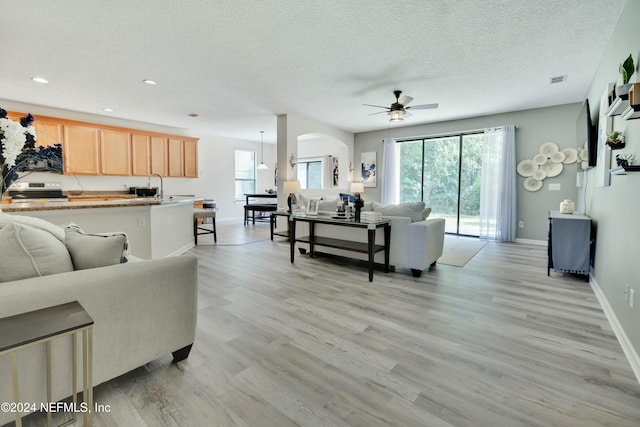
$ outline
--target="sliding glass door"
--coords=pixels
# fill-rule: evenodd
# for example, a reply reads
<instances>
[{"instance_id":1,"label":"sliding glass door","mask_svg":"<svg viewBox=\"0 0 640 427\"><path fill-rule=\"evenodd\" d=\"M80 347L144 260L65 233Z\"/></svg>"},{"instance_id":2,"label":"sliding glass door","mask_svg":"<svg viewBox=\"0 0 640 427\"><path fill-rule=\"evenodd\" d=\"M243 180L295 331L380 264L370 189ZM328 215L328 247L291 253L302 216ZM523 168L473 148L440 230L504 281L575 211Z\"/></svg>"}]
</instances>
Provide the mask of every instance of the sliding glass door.
<instances>
[{"instance_id":1,"label":"sliding glass door","mask_svg":"<svg viewBox=\"0 0 640 427\"><path fill-rule=\"evenodd\" d=\"M446 233L479 236L479 226L480 181L483 134L462 134L400 142L400 202L424 201L432 210L431 217L441 217L446 219Z\"/></svg>"}]
</instances>

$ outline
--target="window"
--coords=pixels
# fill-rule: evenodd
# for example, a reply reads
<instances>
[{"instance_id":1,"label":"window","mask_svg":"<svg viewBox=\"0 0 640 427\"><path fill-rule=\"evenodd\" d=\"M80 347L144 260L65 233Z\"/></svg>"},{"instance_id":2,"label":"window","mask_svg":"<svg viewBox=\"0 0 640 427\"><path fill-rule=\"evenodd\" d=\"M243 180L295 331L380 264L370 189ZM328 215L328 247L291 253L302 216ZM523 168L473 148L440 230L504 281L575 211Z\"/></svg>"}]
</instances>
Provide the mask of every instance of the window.
<instances>
[{"instance_id":1,"label":"window","mask_svg":"<svg viewBox=\"0 0 640 427\"><path fill-rule=\"evenodd\" d=\"M308 158L310 159L299 159L298 164L298 180L299 180L301 189L321 189L323 180L322 172L323 168L323 164L322 159L313 158L315 159Z\"/></svg>"},{"instance_id":2,"label":"window","mask_svg":"<svg viewBox=\"0 0 640 427\"><path fill-rule=\"evenodd\" d=\"M245 193L256 193L256 151L235 150L235 197L236 201L245 201Z\"/></svg>"}]
</instances>

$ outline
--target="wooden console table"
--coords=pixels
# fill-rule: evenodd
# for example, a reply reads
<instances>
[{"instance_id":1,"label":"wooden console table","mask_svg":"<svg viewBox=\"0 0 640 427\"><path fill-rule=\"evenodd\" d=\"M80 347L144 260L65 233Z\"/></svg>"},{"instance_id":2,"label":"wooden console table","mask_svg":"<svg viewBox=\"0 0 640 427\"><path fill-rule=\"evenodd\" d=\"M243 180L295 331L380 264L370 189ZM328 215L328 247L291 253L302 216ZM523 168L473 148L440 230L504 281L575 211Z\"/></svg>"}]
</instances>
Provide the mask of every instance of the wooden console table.
<instances>
[{"instance_id":1,"label":"wooden console table","mask_svg":"<svg viewBox=\"0 0 640 427\"><path fill-rule=\"evenodd\" d=\"M290 255L291 263L294 263L295 243L300 242L308 243L310 246L310 256L314 255L314 246L323 246L362 253L368 254L369 281L373 281L374 256L376 252L384 251L385 263L385 273L389 272L389 253L391 226L391 220L384 220L368 222L356 222L352 220L338 219L327 217L299 217L291 215L289 221L290 249ZM350 227L366 229L368 233L367 243L323 237L315 235L315 224L324 224L345 227ZM296 222L305 222L309 224L309 236L300 237L296 237ZM383 228L384 234L384 245L379 245L375 244L375 236L377 228Z\"/></svg>"},{"instance_id":2,"label":"wooden console table","mask_svg":"<svg viewBox=\"0 0 640 427\"><path fill-rule=\"evenodd\" d=\"M72 395L74 408L82 408L77 403L76 380L76 353L78 332L82 332L83 384L83 398L87 408L84 412L84 426L91 426L92 422L93 400L93 368L92 363L93 357L92 340L93 320L78 302L74 302L63 304L12 316L0 319L0 355L9 353L10 357L13 391L17 427L22 426L22 419L24 403L20 400L16 351L38 343L45 343L46 358L47 402L39 402L43 406L29 409L41 410L52 404L51 387L51 340L72 333ZM47 424L51 426L51 411L47 410ZM76 414L72 411L73 423L76 419Z\"/></svg>"}]
</instances>

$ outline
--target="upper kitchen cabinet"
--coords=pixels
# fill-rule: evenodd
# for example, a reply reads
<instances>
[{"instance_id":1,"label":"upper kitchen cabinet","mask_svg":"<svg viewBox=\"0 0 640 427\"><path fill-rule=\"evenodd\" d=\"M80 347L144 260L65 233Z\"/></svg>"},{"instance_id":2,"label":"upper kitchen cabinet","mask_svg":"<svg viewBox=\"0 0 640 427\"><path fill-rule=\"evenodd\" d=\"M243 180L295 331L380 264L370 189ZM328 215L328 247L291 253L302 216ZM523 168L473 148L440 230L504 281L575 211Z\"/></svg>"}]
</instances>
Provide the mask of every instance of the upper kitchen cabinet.
<instances>
[{"instance_id":1,"label":"upper kitchen cabinet","mask_svg":"<svg viewBox=\"0 0 640 427\"><path fill-rule=\"evenodd\" d=\"M169 168L169 176L174 177L180 177L184 176L184 147L183 140L179 139L169 138L168 142Z\"/></svg>"},{"instance_id":2,"label":"upper kitchen cabinet","mask_svg":"<svg viewBox=\"0 0 640 427\"><path fill-rule=\"evenodd\" d=\"M101 167L100 171L102 175L131 175L132 164L131 163L131 132L124 130L100 129L100 153Z\"/></svg>"},{"instance_id":3,"label":"upper kitchen cabinet","mask_svg":"<svg viewBox=\"0 0 640 427\"><path fill-rule=\"evenodd\" d=\"M123 176L147 176L152 172L166 177L198 177L198 139L105 125L82 122L52 117L35 115L36 145L51 146L61 143L65 174ZM8 112L8 117L12 120L18 120L27 113Z\"/></svg>"},{"instance_id":4,"label":"upper kitchen cabinet","mask_svg":"<svg viewBox=\"0 0 640 427\"><path fill-rule=\"evenodd\" d=\"M192 139L184 140L184 176L187 177L198 178L198 140Z\"/></svg>"},{"instance_id":5,"label":"upper kitchen cabinet","mask_svg":"<svg viewBox=\"0 0 640 427\"><path fill-rule=\"evenodd\" d=\"M137 176L148 176L150 172L151 161L150 142L150 136L142 133L132 133L131 149L132 171L132 175Z\"/></svg>"},{"instance_id":6,"label":"upper kitchen cabinet","mask_svg":"<svg viewBox=\"0 0 640 427\"><path fill-rule=\"evenodd\" d=\"M170 136L166 137L160 136L150 136L151 156L151 173L157 173L163 176L174 177L197 177L197 167L198 163L197 154L198 139L192 138L178 138Z\"/></svg>"},{"instance_id":7,"label":"upper kitchen cabinet","mask_svg":"<svg viewBox=\"0 0 640 427\"><path fill-rule=\"evenodd\" d=\"M63 126L59 121L54 118L43 116L35 116L35 120L33 124L36 132L36 141L35 146L52 146L63 143ZM18 121L27 114L26 113L12 112L7 112L7 117L14 121Z\"/></svg>"},{"instance_id":8,"label":"upper kitchen cabinet","mask_svg":"<svg viewBox=\"0 0 640 427\"><path fill-rule=\"evenodd\" d=\"M50 118L41 118L43 119L36 118L34 125L36 132L36 146L53 146L57 144L63 144L63 125L60 123Z\"/></svg>"},{"instance_id":9,"label":"upper kitchen cabinet","mask_svg":"<svg viewBox=\"0 0 640 427\"><path fill-rule=\"evenodd\" d=\"M100 133L97 127L89 125L65 123L63 126L63 148L64 166L65 174L73 174L96 175L100 174L99 149L99 141Z\"/></svg>"},{"instance_id":10,"label":"upper kitchen cabinet","mask_svg":"<svg viewBox=\"0 0 640 427\"><path fill-rule=\"evenodd\" d=\"M157 136L151 136L150 145L151 143L151 168L150 173L159 174L163 176L168 176L168 138Z\"/></svg>"}]
</instances>

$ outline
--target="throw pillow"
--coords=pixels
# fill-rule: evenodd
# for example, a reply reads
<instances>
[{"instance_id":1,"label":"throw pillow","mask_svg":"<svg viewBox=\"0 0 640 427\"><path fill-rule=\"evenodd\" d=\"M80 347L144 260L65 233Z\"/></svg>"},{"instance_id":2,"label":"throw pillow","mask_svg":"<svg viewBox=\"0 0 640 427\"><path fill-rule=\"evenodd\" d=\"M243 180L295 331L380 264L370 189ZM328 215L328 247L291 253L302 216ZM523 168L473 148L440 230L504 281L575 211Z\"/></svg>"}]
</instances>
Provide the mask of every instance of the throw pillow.
<instances>
[{"instance_id":1,"label":"throw pillow","mask_svg":"<svg viewBox=\"0 0 640 427\"><path fill-rule=\"evenodd\" d=\"M27 216L9 214L0 212L0 229L12 223L22 224L48 232L56 237L63 243L65 235L63 228L40 218Z\"/></svg>"},{"instance_id":2,"label":"throw pillow","mask_svg":"<svg viewBox=\"0 0 640 427\"><path fill-rule=\"evenodd\" d=\"M66 228L65 231L66 236L65 243L72 260L74 269L79 270L101 267L120 263L127 262L126 253L128 247L127 238L124 233L116 233L109 235L86 234L71 228Z\"/></svg>"},{"instance_id":3,"label":"throw pillow","mask_svg":"<svg viewBox=\"0 0 640 427\"><path fill-rule=\"evenodd\" d=\"M350 203L354 203L356 198L355 199L355 195L344 193L339 193L339 197L341 201L342 200L346 197L348 198L348 202Z\"/></svg>"},{"instance_id":4,"label":"throw pillow","mask_svg":"<svg viewBox=\"0 0 640 427\"><path fill-rule=\"evenodd\" d=\"M427 219L430 214L432 210L431 208L424 208L422 212L422 219L425 220Z\"/></svg>"},{"instance_id":5,"label":"throw pillow","mask_svg":"<svg viewBox=\"0 0 640 427\"><path fill-rule=\"evenodd\" d=\"M4 282L73 271L73 265L69 254L64 244L50 233L40 229L17 223L12 223L0 229L0 282Z\"/></svg>"},{"instance_id":6,"label":"throw pillow","mask_svg":"<svg viewBox=\"0 0 640 427\"><path fill-rule=\"evenodd\" d=\"M423 211L425 208L425 203L421 202L401 203L402 204L384 206L374 201L373 210L380 212L384 216L388 216L409 217L413 223L414 222L423 220Z\"/></svg>"}]
</instances>

